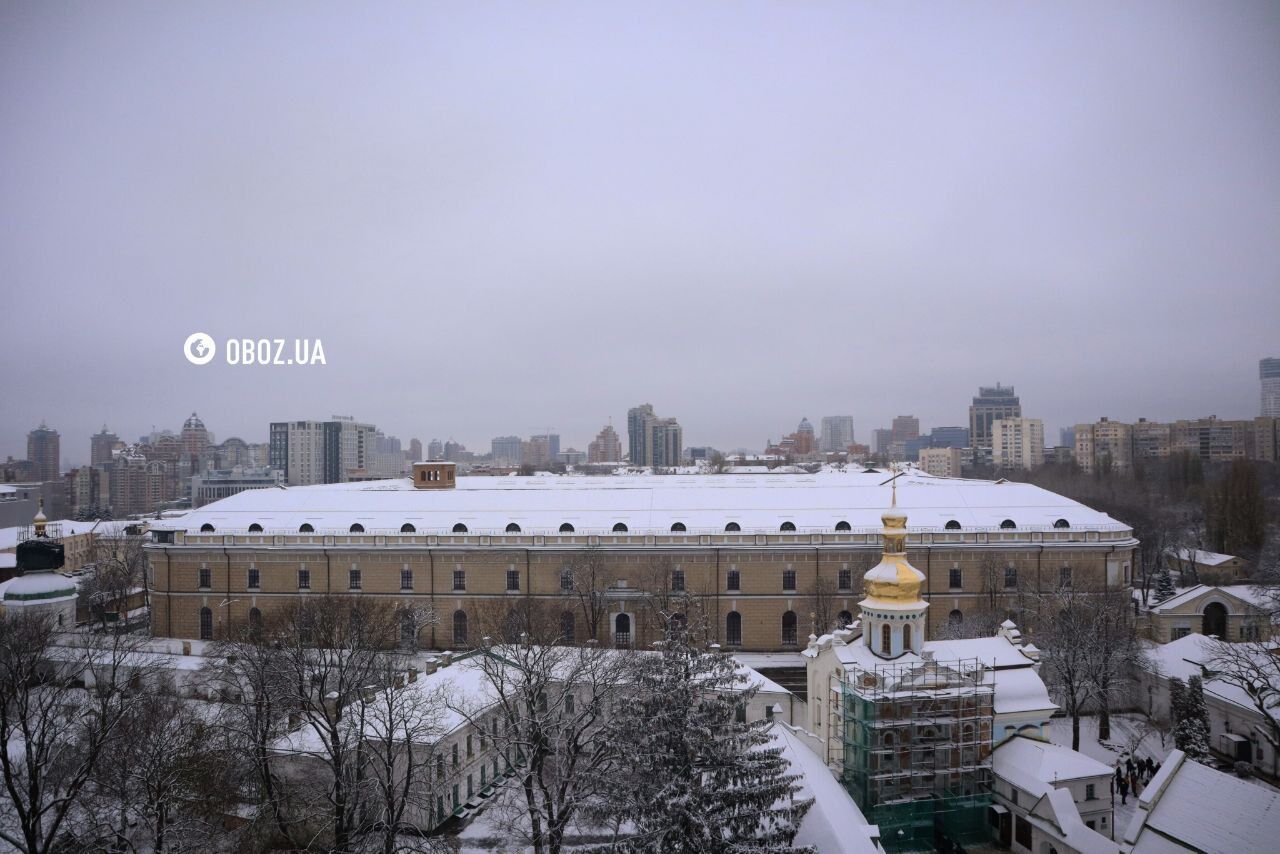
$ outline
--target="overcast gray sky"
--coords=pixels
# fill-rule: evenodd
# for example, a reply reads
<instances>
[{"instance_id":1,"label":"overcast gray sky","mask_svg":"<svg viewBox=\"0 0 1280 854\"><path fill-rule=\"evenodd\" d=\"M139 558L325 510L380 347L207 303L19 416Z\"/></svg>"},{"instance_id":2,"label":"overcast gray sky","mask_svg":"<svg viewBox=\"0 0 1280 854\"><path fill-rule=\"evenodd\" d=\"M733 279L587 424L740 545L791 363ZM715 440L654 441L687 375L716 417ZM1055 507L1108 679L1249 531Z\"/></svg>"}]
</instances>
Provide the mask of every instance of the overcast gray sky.
<instances>
[{"instance_id":1,"label":"overcast gray sky","mask_svg":"<svg viewBox=\"0 0 1280 854\"><path fill-rule=\"evenodd\" d=\"M217 436L265 441L268 421L354 414L406 439L451 436L480 451L492 436L554 428L580 449L609 418L622 429L627 407L646 400L684 424L686 444L756 445L825 414L853 414L859 440L898 413L915 413L928 426L963 423L978 384L1015 384L1028 414L1056 427L1093 418L1253 417L1259 411L1257 360L1280 349L1280 3L1212 2L976 3L6 3L0 11L0 274L4 336L0 393L0 455L25 456L25 433L43 418L63 433L64 458L80 462L103 421L128 439L198 411ZM190 366L180 351L192 331L228 336L321 338L327 367Z\"/></svg>"}]
</instances>

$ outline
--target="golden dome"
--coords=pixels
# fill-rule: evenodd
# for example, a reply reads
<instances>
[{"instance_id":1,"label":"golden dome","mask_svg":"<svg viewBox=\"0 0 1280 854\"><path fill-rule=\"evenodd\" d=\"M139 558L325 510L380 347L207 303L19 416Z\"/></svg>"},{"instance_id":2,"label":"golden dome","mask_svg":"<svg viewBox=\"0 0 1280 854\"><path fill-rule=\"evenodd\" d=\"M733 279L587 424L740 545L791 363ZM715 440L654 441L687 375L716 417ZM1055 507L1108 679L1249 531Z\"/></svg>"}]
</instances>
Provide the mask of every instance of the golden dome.
<instances>
[{"instance_id":1,"label":"golden dome","mask_svg":"<svg viewBox=\"0 0 1280 854\"><path fill-rule=\"evenodd\" d=\"M920 591L926 579L925 575L909 563L906 556L907 516L894 506L882 515L883 552L881 561L865 574L867 597L866 603L872 606L885 605L924 604L920 598Z\"/></svg>"}]
</instances>

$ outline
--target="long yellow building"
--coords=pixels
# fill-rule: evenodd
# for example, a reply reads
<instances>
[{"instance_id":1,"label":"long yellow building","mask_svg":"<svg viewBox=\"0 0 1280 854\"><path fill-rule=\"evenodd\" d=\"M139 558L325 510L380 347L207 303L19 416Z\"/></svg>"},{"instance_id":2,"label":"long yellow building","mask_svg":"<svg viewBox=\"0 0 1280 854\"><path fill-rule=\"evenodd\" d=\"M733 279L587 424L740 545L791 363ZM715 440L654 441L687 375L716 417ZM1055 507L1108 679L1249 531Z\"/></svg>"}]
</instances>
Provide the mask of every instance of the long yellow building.
<instances>
[{"instance_id":1,"label":"long yellow building","mask_svg":"<svg viewBox=\"0 0 1280 854\"><path fill-rule=\"evenodd\" d=\"M865 572L881 558L880 512L891 502L889 471L861 470L812 474L567 476L457 478L450 463L420 463L409 479L244 491L175 519L153 522L150 556L154 633L181 638L215 638L300 598L334 591L430 608L438 619L422 628L416 642L436 648L464 648L476 639L480 617L536 605L541 613L558 614L565 633L611 645L647 645L659 631L646 604L655 592L693 597L713 624L721 644L748 651L801 650L811 631L823 632L855 615ZM910 562L926 574L922 594L930 603L930 631L985 610L1016 607L1017 593L1065 586L1091 590L1129 586L1136 543L1131 528L1093 509L1029 484L934 477L913 470L897 475L897 503L910 517L907 545ZM582 566L591 564L592 595L606 612L593 631L583 601Z\"/></svg>"}]
</instances>

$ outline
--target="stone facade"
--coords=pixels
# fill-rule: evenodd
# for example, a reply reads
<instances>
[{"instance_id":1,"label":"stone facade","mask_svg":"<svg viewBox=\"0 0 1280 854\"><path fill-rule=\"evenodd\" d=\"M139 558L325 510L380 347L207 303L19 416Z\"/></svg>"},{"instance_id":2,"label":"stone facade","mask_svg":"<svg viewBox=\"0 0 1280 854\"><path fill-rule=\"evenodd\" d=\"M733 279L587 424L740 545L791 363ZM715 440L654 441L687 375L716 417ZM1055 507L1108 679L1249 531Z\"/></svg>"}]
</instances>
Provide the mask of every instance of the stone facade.
<instances>
[{"instance_id":1,"label":"stone facade","mask_svg":"<svg viewBox=\"0 0 1280 854\"><path fill-rule=\"evenodd\" d=\"M166 637L200 638L200 609L210 608L209 630L216 638L233 625L246 623L254 607L264 616L299 597L329 592L378 597L432 608L439 622L424 629L419 643L434 648L465 647L453 639L452 614L462 610L474 632L478 617L532 604L549 612L573 611L579 640L586 640L585 620L574 593L562 589L562 573L588 550L599 556L601 585L610 614L629 614L632 644L643 647L659 636L647 616L644 591L669 590L681 572L686 593L697 600L725 646L750 651L802 649L810 631L820 634L834 626L814 626L809 613L854 615L862 595L862 576L881 558L879 533L625 535L228 534L175 532L148 547L152 577L153 632ZM1015 612L1019 592L1056 589L1063 581L1082 591L1129 586L1135 541L1127 529L1111 531L956 531L910 534L908 559L924 573L931 632L960 616L994 608ZM741 643L727 636L731 612L740 615ZM599 630L597 641L614 646L615 621ZM794 640L785 628L788 611L794 615ZM300 570L310 587L300 589Z\"/></svg>"}]
</instances>

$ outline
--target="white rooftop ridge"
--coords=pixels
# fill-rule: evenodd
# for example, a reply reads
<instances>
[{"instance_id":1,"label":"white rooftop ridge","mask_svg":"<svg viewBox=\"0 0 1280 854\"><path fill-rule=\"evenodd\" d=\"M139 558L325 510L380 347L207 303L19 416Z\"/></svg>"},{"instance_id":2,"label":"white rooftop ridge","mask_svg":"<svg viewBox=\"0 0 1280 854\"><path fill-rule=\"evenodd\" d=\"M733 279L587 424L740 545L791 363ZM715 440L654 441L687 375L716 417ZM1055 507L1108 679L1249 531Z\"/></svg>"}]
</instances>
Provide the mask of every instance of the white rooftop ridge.
<instances>
[{"instance_id":1,"label":"white rooftop ridge","mask_svg":"<svg viewBox=\"0 0 1280 854\"><path fill-rule=\"evenodd\" d=\"M317 532L347 532L358 523L366 533L399 533L404 525L412 525L415 533L449 533L460 523L471 533L502 533L513 523L524 533L555 533L567 522L576 532L609 533L620 523L630 532L668 532L678 522L690 533L720 533L732 522L744 532L777 532L787 522L799 532L834 532L839 522L856 531L880 532L882 512L891 503L889 475L883 472L823 472L802 475L625 475L602 477L459 478L455 489L415 489L408 477L390 480L246 491L191 511L181 518L151 521L150 528L198 533L207 524L217 533L247 533L250 525L260 525L264 533L295 533L306 523ZM1130 527L1078 502L1030 484L935 477L913 470L898 476L897 503L913 531L943 531L950 521L964 530L999 530L1009 519L1018 530L1056 530L1126 532Z\"/></svg>"}]
</instances>

